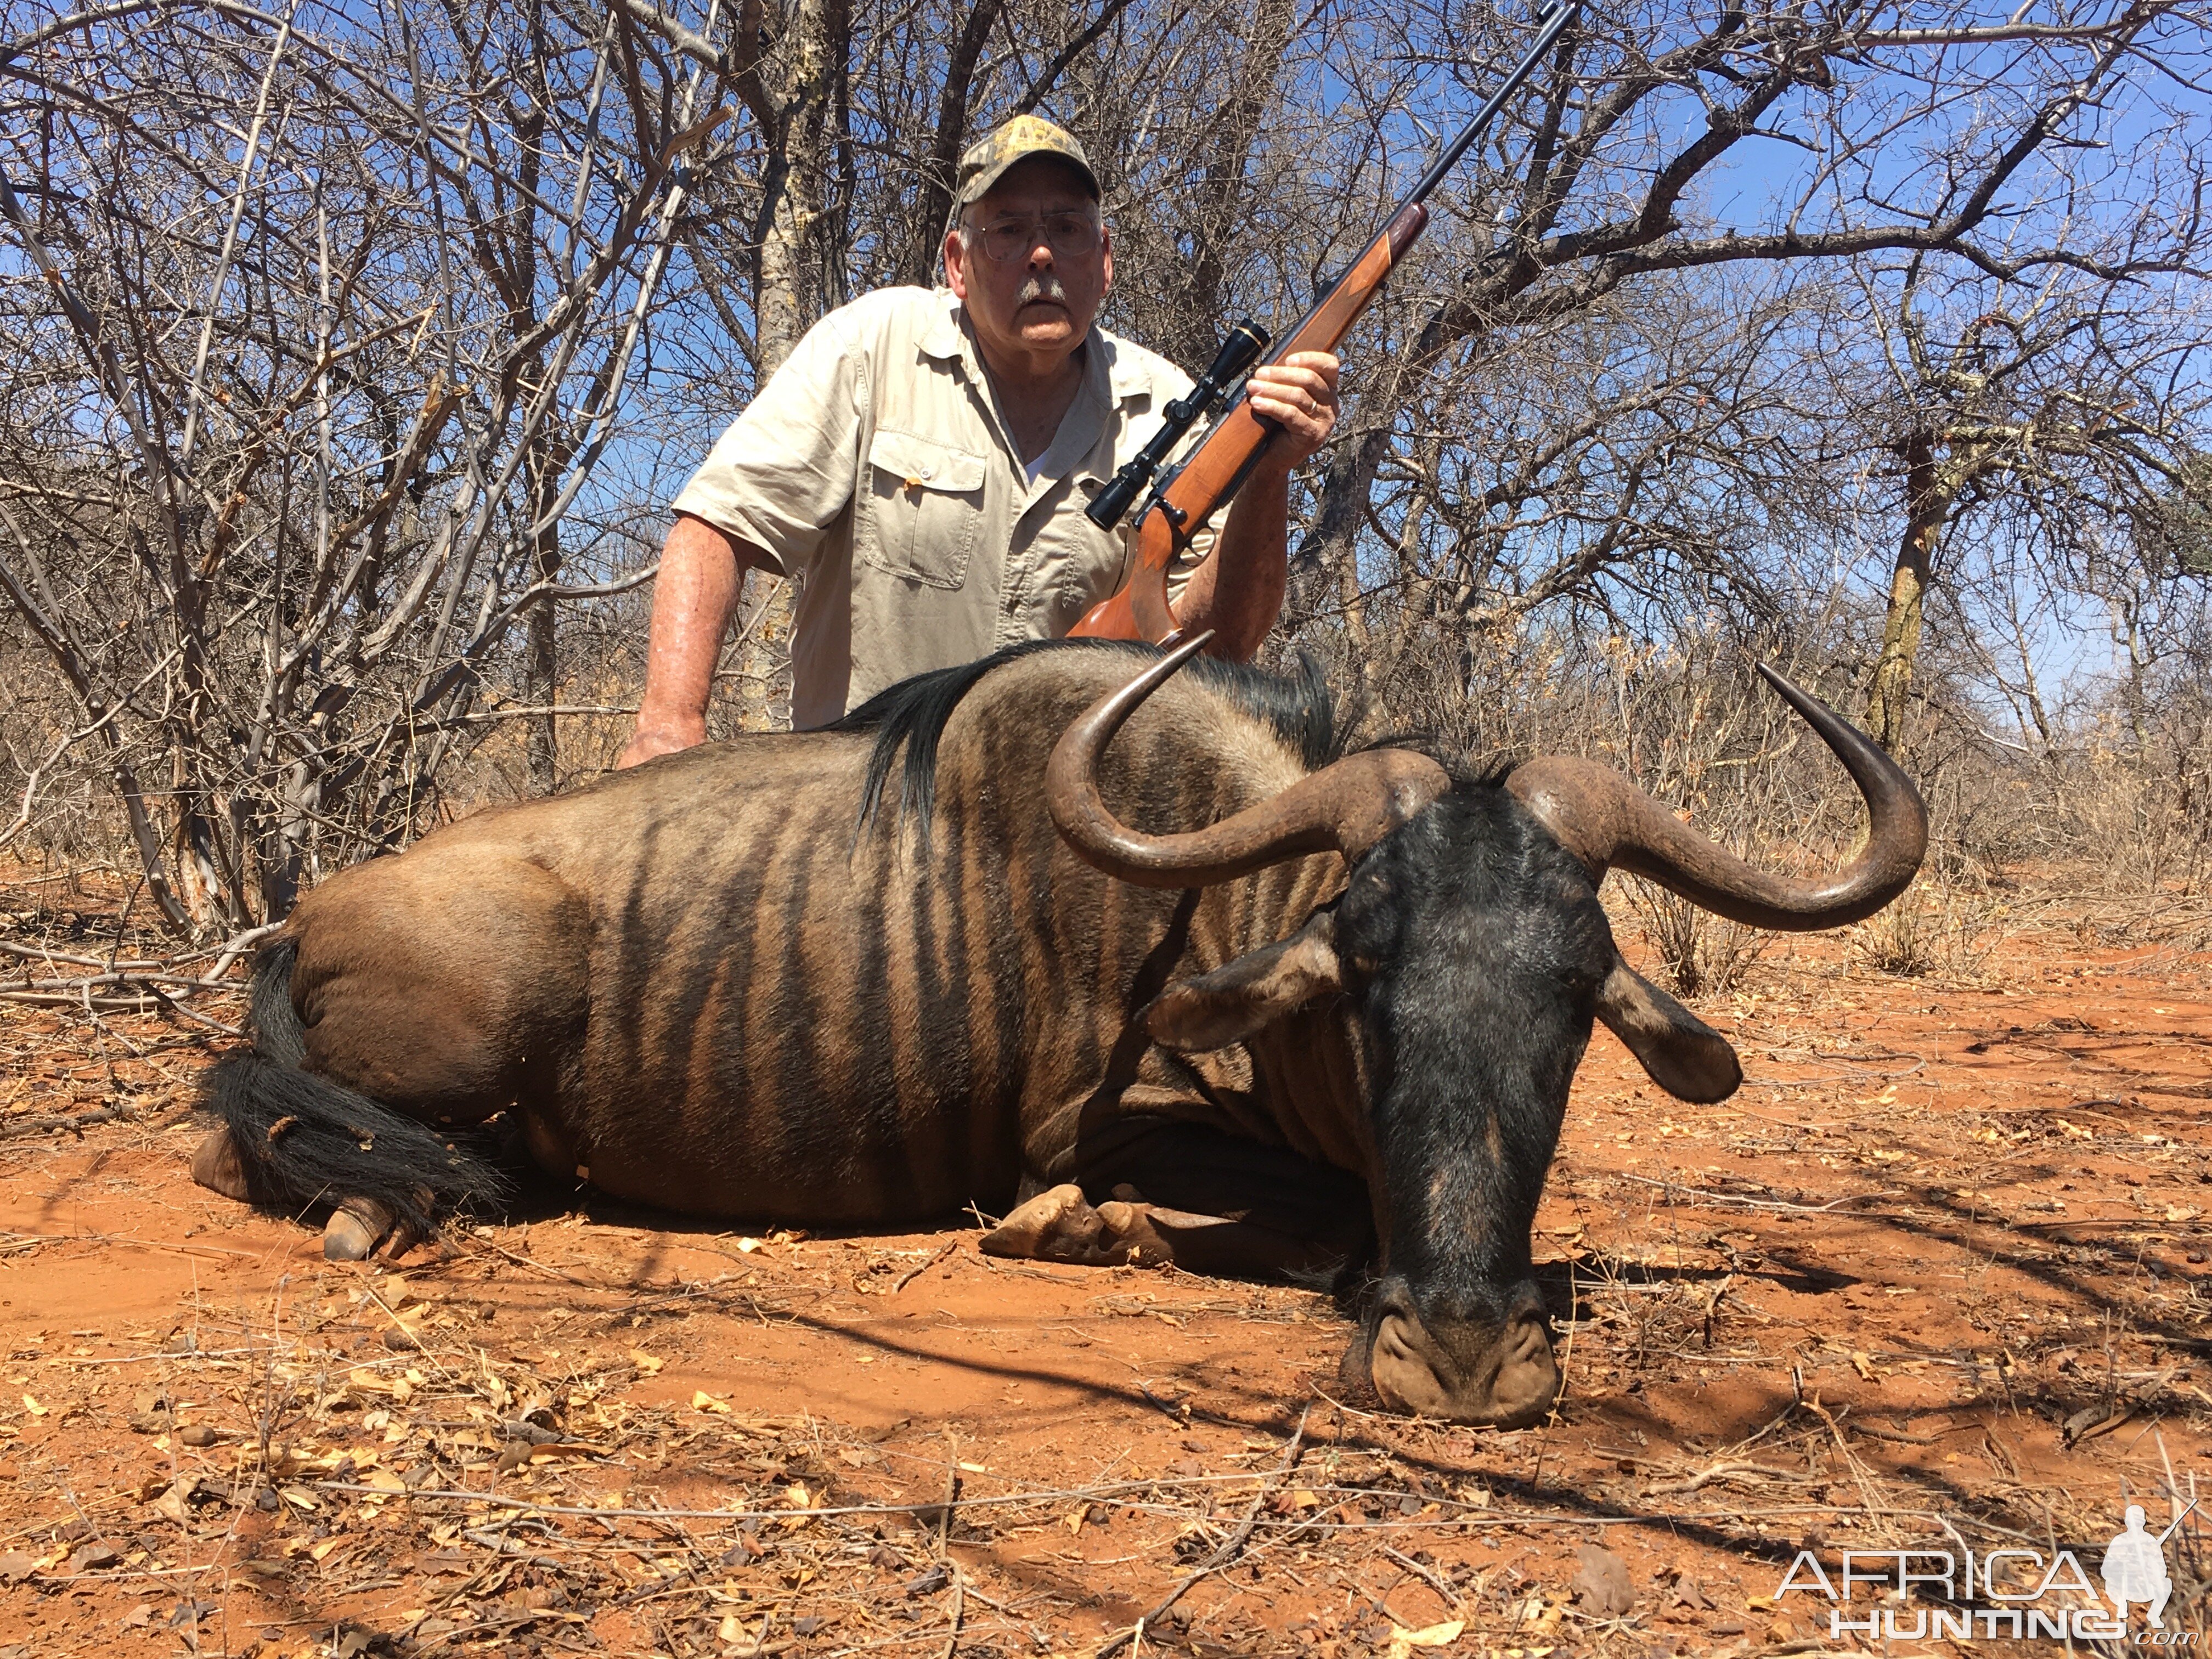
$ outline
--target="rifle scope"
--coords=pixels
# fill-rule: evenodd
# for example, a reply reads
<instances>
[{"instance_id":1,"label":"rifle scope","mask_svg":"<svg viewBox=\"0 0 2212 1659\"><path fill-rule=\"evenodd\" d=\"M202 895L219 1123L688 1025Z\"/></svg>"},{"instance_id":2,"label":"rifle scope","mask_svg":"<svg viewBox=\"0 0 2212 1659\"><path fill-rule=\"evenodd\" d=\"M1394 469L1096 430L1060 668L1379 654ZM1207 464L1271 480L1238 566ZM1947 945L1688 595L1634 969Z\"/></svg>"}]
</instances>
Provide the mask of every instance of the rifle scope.
<instances>
[{"instance_id":1,"label":"rifle scope","mask_svg":"<svg viewBox=\"0 0 2212 1659\"><path fill-rule=\"evenodd\" d=\"M1123 466L1086 508L1086 516L1101 529L1111 530L1118 524L1162 463L1196 422L1208 413L1237 377L1255 362L1268 343L1268 333L1249 317L1234 326L1204 377L1182 398L1168 404L1164 424L1139 454Z\"/></svg>"}]
</instances>

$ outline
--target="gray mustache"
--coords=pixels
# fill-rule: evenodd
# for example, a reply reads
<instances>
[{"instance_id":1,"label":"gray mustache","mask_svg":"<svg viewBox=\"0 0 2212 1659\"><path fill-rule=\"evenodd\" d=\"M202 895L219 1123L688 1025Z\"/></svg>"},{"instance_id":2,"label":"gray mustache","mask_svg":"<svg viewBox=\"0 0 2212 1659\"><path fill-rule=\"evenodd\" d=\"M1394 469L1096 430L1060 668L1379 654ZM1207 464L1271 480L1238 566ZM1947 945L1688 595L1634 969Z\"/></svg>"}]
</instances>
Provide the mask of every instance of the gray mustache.
<instances>
[{"instance_id":1,"label":"gray mustache","mask_svg":"<svg viewBox=\"0 0 2212 1659\"><path fill-rule=\"evenodd\" d=\"M1066 289L1055 274L1033 274L1024 282L1017 296L1018 307L1042 300L1064 305L1068 303Z\"/></svg>"}]
</instances>

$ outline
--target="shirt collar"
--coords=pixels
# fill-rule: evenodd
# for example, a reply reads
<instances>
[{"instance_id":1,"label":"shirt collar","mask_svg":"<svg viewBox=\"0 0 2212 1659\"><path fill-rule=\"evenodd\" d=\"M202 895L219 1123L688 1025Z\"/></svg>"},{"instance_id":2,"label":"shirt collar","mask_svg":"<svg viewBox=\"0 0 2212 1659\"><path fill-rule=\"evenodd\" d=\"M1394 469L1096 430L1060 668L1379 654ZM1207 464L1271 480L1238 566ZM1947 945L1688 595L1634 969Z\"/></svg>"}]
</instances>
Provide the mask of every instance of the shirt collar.
<instances>
[{"instance_id":1,"label":"shirt collar","mask_svg":"<svg viewBox=\"0 0 2212 1659\"><path fill-rule=\"evenodd\" d=\"M937 360L963 360L968 356L966 331L963 325L961 302L947 289L936 290L939 304L939 313L921 341L920 349L926 356Z\"/></svg>"},{"instance_id":2,"label":"shirt collar","mask_svg":"<svg viewBox=\"0 0 2212 1659\"><path fill-rule=\"evenodd\" d=\"M1137 397L1149 398L1153 389L1149 375L1134 363L1126 361L1114 344L1107 342L1094 323L1091 336L1094 349L1102 351L1109 366L1111 393L1116 404Z\"/></svg>"}]
</instances>

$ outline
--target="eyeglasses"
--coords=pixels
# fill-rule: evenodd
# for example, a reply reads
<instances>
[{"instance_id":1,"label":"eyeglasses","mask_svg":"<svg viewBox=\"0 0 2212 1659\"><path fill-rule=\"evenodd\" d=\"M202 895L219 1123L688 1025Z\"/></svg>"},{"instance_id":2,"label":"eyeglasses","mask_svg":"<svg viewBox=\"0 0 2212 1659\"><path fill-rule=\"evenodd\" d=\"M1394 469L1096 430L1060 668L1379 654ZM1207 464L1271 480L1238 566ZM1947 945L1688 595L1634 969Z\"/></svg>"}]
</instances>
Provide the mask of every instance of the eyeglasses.
<instances>
[{"instance_id":1,"label":"eyeglasses","mask_svg":"<svg viewBox=\"0 0 2212 1659\"><path fill-rule=\"evenodd\" d=\"M1095 216L1080 210L1065 210L1035 217L1000 219L978 228L963 228L963 234L994 263L1005 264L1029 257L1041 240L1048 244L1056 257L1076 258L1096 252L1101 245L1103 229Z\"/></svg>"}]
</instances>

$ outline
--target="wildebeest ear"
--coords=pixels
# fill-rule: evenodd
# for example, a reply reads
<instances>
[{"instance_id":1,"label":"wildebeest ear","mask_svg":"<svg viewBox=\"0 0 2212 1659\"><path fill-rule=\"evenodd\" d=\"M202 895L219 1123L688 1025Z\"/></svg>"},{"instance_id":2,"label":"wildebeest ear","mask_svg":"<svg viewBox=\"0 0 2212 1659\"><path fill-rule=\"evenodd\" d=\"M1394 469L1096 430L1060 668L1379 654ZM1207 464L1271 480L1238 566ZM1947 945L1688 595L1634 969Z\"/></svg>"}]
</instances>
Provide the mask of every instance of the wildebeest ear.
<instances>
[{"instance_id":1,"label":"wildebeest ear","mask_svg":"<svg viewBox=\"0 0 2212 1659\"><path fill-rule=\"evenodd\" d=\"M1145 1016L1146 1029L1163 1045L1193 1053L1219 1048L1252 1036L1277 1018L1315 997L1342 988L1342 973L1334 944L1334 914L1324 910L1287 939L1245 955L1205 975L1171 985L1153 1002Z\"/></svg>"},{"instance_id":2,"label":"wildebeest ear","mask_svg":"<svg viewBox=\"0 0 2212 1659\"><path fill-rule=\"evenodd\" d=\"M1741 1066L1728 1041L1669 996L1617 959L1597 996L1596 1015L1636 1055L1653 1081L1679 1098L1693 1103L1716 1103L1731 1097L1741 1082Z\"/></svg>"}]
</instances>

